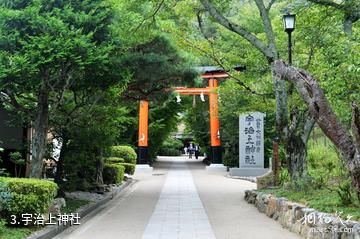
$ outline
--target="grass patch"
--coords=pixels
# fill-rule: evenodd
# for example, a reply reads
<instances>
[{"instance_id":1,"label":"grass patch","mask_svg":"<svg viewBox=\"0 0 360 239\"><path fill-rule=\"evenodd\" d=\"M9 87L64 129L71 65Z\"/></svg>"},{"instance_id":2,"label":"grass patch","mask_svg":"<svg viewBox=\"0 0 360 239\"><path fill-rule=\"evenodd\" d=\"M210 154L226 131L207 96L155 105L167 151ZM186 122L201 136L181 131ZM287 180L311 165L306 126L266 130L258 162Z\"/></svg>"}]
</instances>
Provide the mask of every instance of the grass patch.
<instances>
[{"instance_id":1,"label":"grass patch","mask_svg":"<svg viewBox=\"0 0 360 239\"><path fill-rule=\"evenodd\" d=\"M0 221L0 239L24 239L29 236L29 235L35 231L36 231L42 228L40 227L9 227L5 226L4 221ZM63 207L61 211L62 214L69 214L74 213L82 206L90 203L90 201L74 199L66 199L66 207Z\"/></svg>"},{"instance_id":2,"label":"grass patch","mask_svg":"<svg viewBox=\"0 0 360 239\"><path fill-rule=\"evenodd\" d=\"M360 203L354 198L352 204L346 206L342 204L336 192L332 192L326 189L314 190L305 190L307 191L280 188L278 189L270 189L258 190L262 192L270 193L278 197L284 197L291 201L297 202L305 205L308 207L313 208L319 211L329 213L342 213L342 216L345 220L348 215L352 216L351 220L360 220Z\"/></svg>"},{"instance_id":3,"label":"grass patch","mask_svg":"<svg viewBox=\"0 0 360 239\"><path fill-rule=\"evenodd\" d=\"M66 207L64 207L61 209L61 213L64 214L69 214L74 213L82 206L86 205L90 203L90 201L84 200L74 199L66 198Z\"/></svg>"},{"instance_id":4,"label":"grass patch","mask_svg":"<svg viewBox=\"0 0 360 239\"><path fill-rule=\"evenodd\" d=\"M33 232L39 229L40 228L19 228L13 227L15 228L7 227L2 224L1 226L0 224L0 238L3 239L23 239L30 235Z\"/></svg>"},{"instance_id":5,"label":"grass patch","mask_svg":"<svg viewBox=\"0 0 360 239\"><path fill-rule=\"evenodd\" d=\"M336 214L336 213L345 220L349 214L352 220L360 221L360 203L356 196L355 190L351 185L351 178L346 167L342 162L337 151L331 142L323 134L320 129L315 128L311 139L308 143L307 168L308 176L293 182L290 179L288 172L286 168L282 168L280 175L280 181L281 187L273 189L266 189L258 191L269 193L279 197L284 197L291 201L299 203L322 212Z\"/></svg>"}]
</instances>

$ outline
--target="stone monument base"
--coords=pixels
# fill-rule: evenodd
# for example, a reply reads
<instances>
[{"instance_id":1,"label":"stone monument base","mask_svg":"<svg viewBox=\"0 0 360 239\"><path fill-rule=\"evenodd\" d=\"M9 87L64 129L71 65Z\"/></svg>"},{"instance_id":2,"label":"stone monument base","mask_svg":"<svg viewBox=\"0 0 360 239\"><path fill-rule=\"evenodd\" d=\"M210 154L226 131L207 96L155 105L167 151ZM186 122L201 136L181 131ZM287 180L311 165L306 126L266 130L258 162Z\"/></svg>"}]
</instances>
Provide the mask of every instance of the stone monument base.
<instances>
[{"instance_id":1,"label":"stone monument base","mask_svg":"<svg viewBox=\"0 0 360 239\"><path fill-rule=\"evenodd\" d=\"M229 176L252 176L254 177L259 176L266 174L269 170L268 168L230 168Z\"/></svg>"},{"instance_id":2,"label":"stone monument base","mask_svg":"<svg viewBox=\"0 0 360 239\"><path fill-rule=\"evenodd\" d=\"M218 171L225 172L227 171L227 167L222 164L211 164L210 166L206 166L206 170L209 171Z\"/></svg>"},{"instance_id":3,"label":"stone monument base","mask_svg":"<svg viewBox=\"0 0 360 239\"><path fill-rule=\"evenodd\" d=\"M135 174L136 172L143 173L150 172L150 174L153 170L153 167L151 167L147 164L137 164L135 170Z\"/></svg>"}]
</instances>

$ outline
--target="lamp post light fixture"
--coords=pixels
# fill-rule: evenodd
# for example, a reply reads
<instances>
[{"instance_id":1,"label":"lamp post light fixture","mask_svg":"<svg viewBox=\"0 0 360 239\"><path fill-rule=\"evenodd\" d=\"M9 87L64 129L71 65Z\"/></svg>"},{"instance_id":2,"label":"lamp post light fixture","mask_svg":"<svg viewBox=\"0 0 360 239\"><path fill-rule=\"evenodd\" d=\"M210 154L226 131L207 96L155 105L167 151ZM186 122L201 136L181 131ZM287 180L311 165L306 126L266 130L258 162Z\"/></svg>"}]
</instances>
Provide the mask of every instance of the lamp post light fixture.
<instances>
[{"instance_id":1,"label":"lamp post light fixture","mask_svg":"<svg viewBox=\"0 0 360 239\"><path fill-rule=\"evenodd\" d=\"M289 65L292 65L292 43L291 34L293 30L294 32L295 26L296 16L293 14L289 14L283 15L284 29L288 34L288 61Z\"/></svg>"}]
</instances>

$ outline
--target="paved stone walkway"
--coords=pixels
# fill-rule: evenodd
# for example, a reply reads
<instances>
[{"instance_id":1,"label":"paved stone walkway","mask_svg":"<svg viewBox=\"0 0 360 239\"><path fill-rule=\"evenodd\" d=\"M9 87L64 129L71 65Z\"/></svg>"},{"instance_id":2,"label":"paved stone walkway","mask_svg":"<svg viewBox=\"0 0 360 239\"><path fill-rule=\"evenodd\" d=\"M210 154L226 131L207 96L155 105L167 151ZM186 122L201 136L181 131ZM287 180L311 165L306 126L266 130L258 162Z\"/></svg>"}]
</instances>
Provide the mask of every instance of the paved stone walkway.
<instances>
[{"instance_id":1,"label":"paved stone walkway","mask_svg":"<svg viewBox=\"0 0 360 239\"><path fill-rule=\"evenodd\" d=\"M215 237L210 224L208 218L193 181L192 176L185 163L183 169L174 171L170 169L163 188L158 202L143 235L142 239L187 239L191 238L204 239L215 239Z\"/></svg>"},{"instance_id":2,"label":"paved stone walkway","mask_svg":"<svg viewBox=\"0 0 360 239\"><path fill-rule=\"evenodd\" d=\"M279 223L258 212L254 206L247 203L244 199L244 190L253 189L255 184L247 181L225 177L226 172L206 170L201 160L189 159L185 157L160 157L154 168L154 172L136 172L134 176L134 183L109 202L103 210L95 215L90 215L82 220L80 226L73 226L53 239L172 239L266 239L299 239L299 236L282 228Z\"/></svg>"}]
</instances>

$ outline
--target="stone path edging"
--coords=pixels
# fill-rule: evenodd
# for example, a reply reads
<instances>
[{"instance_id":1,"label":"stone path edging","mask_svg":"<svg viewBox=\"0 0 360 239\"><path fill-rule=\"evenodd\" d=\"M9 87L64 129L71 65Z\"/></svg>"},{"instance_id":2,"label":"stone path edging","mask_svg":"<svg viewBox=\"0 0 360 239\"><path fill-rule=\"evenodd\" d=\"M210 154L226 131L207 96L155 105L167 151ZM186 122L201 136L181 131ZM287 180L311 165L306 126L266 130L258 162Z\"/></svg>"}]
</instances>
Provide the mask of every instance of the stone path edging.
<instances>
[{"instance_id":1,"label":"stone path edging","mask_svg":"<svg viewBox=\"0 0 360 239\"><path fill-rule=\"evenodd\" d=\"M84 206L80 208L77 212L80 218L80 223L84 217L93 212L97 213L102 210L101 206L105 205L107 203L111 200L120 192L128 186L136 180L134 180L130 178L128 180L123 183L120 187L110 193L98 202L89 204ZM29 239L50 239L54 237L62 232L66 229L70 227L70 225L50 225L39 231L36 231L26 238Z\"/></svg>"},{"instance_id":2,"label":"stone path edging","mask_svg":"<svg viewBox=\"0 0 360 239\"><path fill-rule=\"evenodd\" d=\"M340 220L340 218L332 214L324 213L317 211L314 209L305 207L304 205L289 201L285 198L278 198L270 194L254 191L256 190L247 190L245 193L245 199L249 204L254 204L261 213L265 213L269 217L278 221L282 226L290 231L294 232L307 239L331 239L335 238L348 239L360 239L360 223L355 221Z\"/></svg>"},{"instance_id":3,"label":"stone path edging","mask_svg":"<svg viewBox=\"0 0 360 239\"><path fill-rule=\"evenodd\" d=\"M225 177L234 179L238 179L248 181L254 183L256 183L257 180L256 177L252 177L240 176L233 176L229 174L226 174Z\"/></svg>"}]
</instances>

